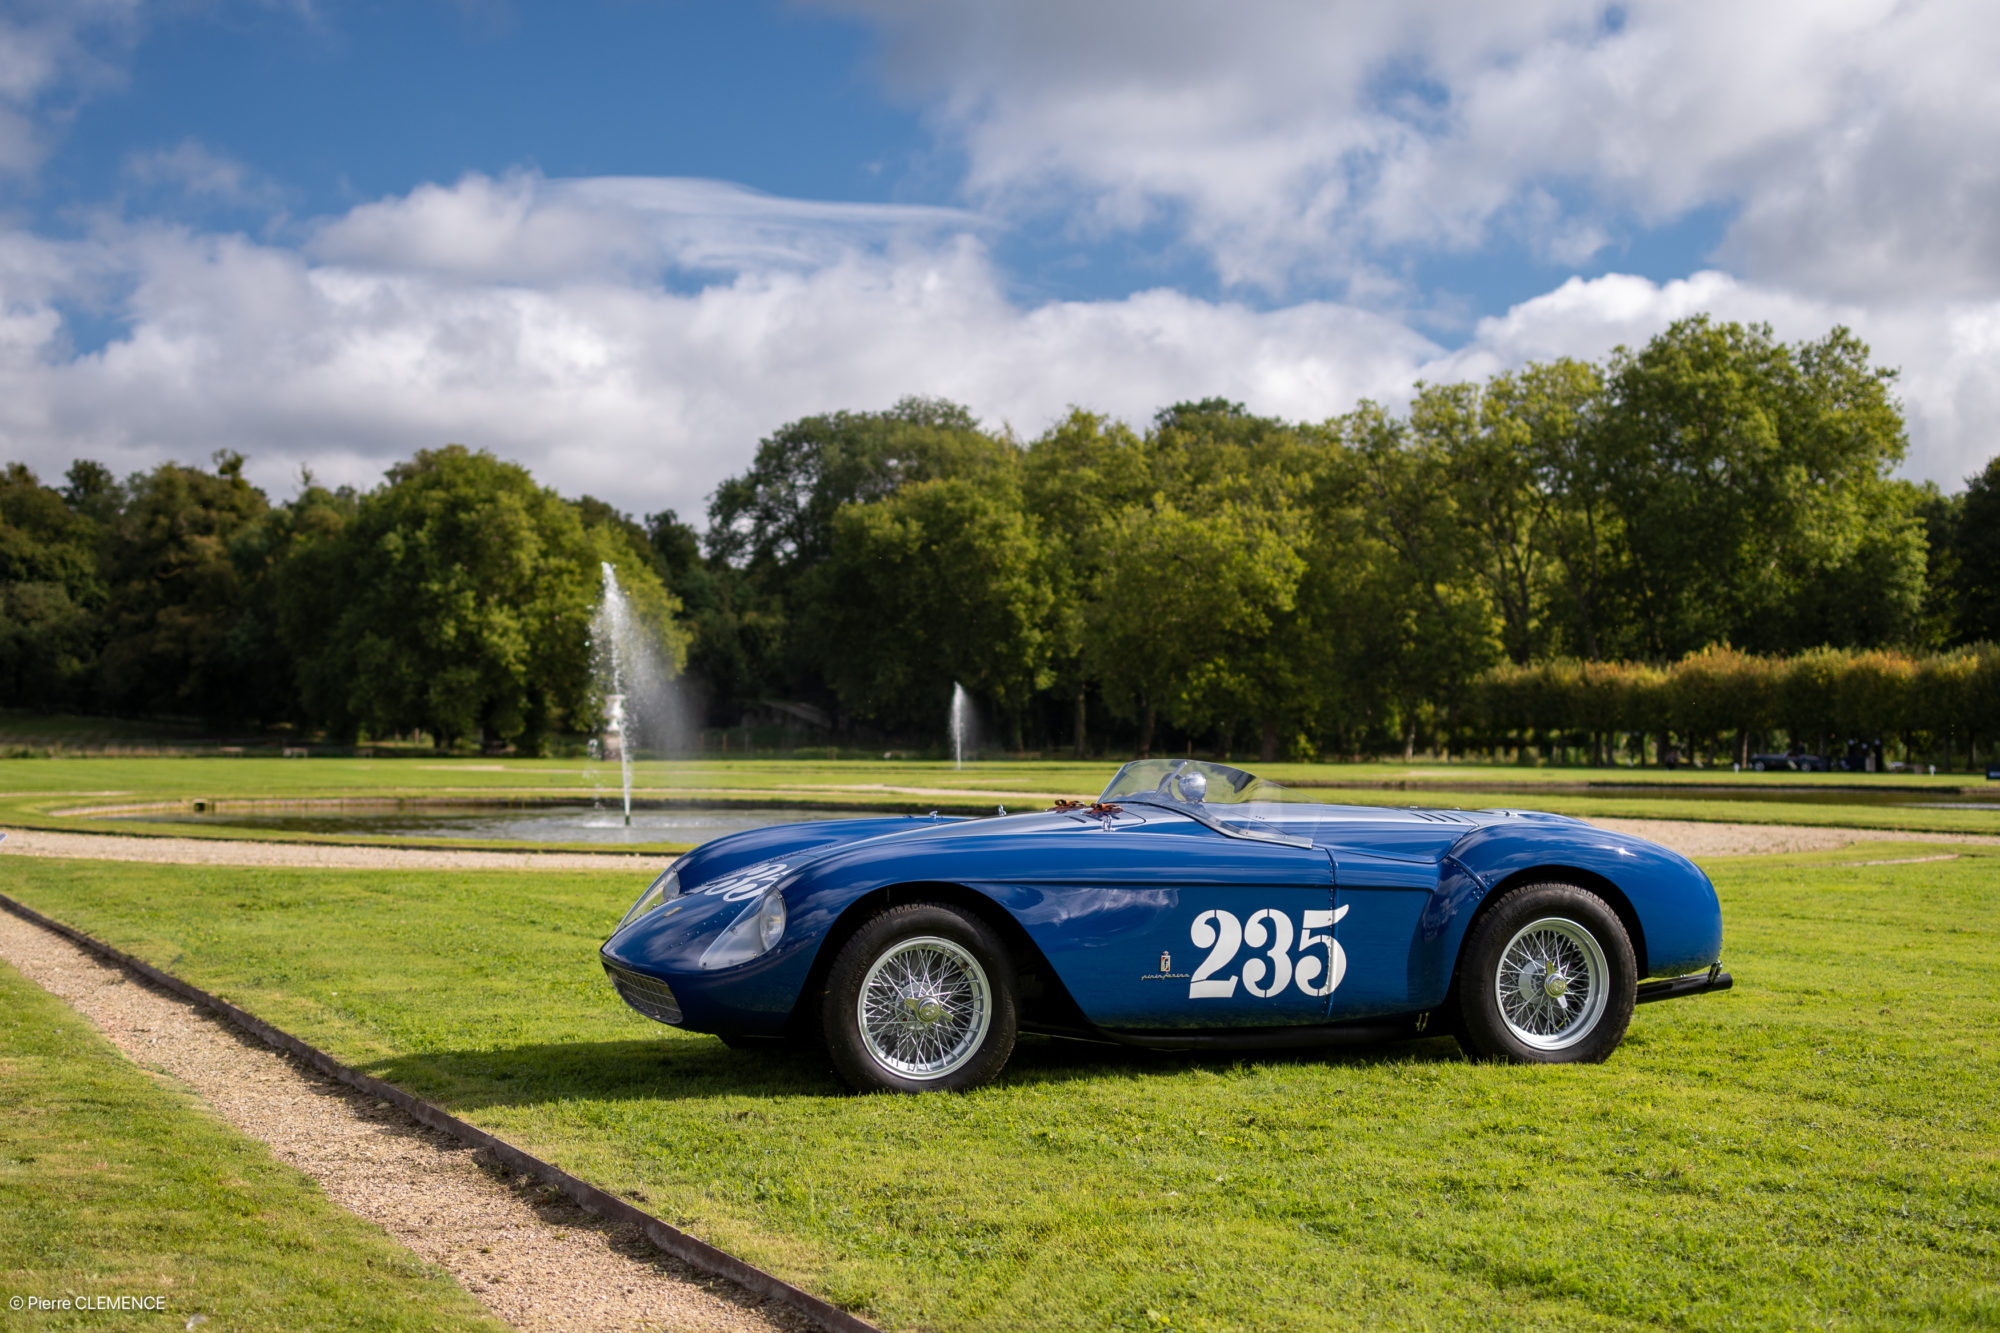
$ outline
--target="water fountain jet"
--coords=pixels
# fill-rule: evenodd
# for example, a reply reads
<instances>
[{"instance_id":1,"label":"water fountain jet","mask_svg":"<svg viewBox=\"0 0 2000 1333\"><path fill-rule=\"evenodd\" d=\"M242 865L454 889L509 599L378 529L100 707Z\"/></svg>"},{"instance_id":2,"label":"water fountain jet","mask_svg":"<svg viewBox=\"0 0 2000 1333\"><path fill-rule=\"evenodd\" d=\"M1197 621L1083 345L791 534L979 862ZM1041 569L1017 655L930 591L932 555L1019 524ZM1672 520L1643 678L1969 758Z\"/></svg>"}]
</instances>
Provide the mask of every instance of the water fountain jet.
<instances>
[{"instance_id":1,"label":"water fountain jet","mask_svg":"<svg viewBox=\"0 0 2000 1333\"><path fill-rule=\"evenodd\" d=\"M618 692L605 695L606 723L603 738L603 753L607 759L614 756L620 761L623 796L624 824L629 827L631 820L631 776L629 750L625 741L624 696Z\"/></svg>"},{"instance_id":2,"label":"water fountain jet","mask_svg":"<svg viewBox=\"0 0 2000 1333\"><path fill-rule=\"evenodd\" d=\"M624 822L631 824L632 779L631 766L633 710L628 710L628 700L636 700L643 710L648 693L661 693L657 656L646 641L644 631L609 562L601 562L603 586L600 602L592 621L590 632L594 669L606 713L601 752L607 761L616 756L620 766Z\"/></svg>"},{"instance_id":3,"label":"water fountain jet","mask_svg":"<svg viewBox=\"0 0 2000 1333\"><path fill-rule=\"evenodd\" d=\"M961 685L955 682L950 709L949 724L955 769L962 769L965 745L971 724L971 707L969 698Z\"/></svg>"},{"instance_id":4,"label":"water fountain jet","mask_svg":"<svg viewBox=\"0 0 2000 1333\"><path fill-rule=\"evenodd\" d=\"M606 762L619 762L625 824L631 825L633 759L642 750L670 754L686 750L690 733L689 711L665 637L671 627L656 623L621 585L613 565L603 562L601 597L590 626L589 639L597 698L602 702L604 730L596 753Z\"/></svg>"}]
</instances>

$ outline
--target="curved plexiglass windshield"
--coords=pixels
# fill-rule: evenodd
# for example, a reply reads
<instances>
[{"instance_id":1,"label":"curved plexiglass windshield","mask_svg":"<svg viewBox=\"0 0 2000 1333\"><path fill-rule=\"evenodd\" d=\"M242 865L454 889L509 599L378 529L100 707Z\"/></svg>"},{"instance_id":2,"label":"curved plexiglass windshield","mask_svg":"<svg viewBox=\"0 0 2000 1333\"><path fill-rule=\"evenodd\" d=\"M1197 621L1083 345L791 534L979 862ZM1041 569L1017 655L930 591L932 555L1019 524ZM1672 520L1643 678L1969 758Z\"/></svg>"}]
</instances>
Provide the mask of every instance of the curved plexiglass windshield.
<instances>
[{"instance_id":1,"label":"curved plexiglass windshield","mask_svg":"<svg viewBox=\"0 0 2000 1333\"><path fill-rule=\"evenodd\" d=\"M1230 834L1292 842L1309 839L1327 812L1327 806L1311 797L1243 770L1224 765L1184 759L1149 759L1130 762L1121 768L1099 798L1101 803L1156 804L1174 808Z\"/></svg>"}]
</instances>

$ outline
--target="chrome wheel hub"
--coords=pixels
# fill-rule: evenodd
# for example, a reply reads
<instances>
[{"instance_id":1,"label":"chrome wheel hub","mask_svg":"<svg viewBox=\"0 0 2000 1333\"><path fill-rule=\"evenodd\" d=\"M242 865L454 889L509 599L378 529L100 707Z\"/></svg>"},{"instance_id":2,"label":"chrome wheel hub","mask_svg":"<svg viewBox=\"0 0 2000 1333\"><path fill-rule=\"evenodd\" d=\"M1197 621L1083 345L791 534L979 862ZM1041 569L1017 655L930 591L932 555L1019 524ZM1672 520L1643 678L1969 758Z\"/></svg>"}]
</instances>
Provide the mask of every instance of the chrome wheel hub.
<instances>
[{"instance_id":1,"label":"chrome wheel hub","mask_svg":"<svg viewBox=\"0 0 2000 1333\"><path fill-rule=\"evenodd\" d=\"M1515 978L1515 988L1522 1001L1530 1005L1538 1004L1543 999L1561 1000L1571 989L1570 977L1558 965L1554 967L1544 960L1536 959L1521 968Z\"/></svg>"},{"instance_id":2,"label":"chrome wheel hub","mask_svg":"<svg viewBox=\"0 0 2000 1333\"><path fill-rule=\"evenodd\" d=\"M1568 919L1549 916L1524 925L1504 948L1495 980L1495 992L1503 1021L1513 1036L1535 1050L1560 1050L1580 1042L1595 1028L1607 1005L1610 971L1601 947L1587 929Z\"/></svg>"},{"instance_id":3,"label":"chrome wheel hub","mask_svg":"<svg viewBox=\"0 0 2000 1333\"><path fill-rule=\"evenodd\" d=\"M932 935L898 941L877 958L861 982L856 1018L866 1048L880 1066L907 1079L928 1080L944 1077L969 1062L981 1047L991 1022L991 987L979 960L957 943Z\"/></svg>"}]
</instances>

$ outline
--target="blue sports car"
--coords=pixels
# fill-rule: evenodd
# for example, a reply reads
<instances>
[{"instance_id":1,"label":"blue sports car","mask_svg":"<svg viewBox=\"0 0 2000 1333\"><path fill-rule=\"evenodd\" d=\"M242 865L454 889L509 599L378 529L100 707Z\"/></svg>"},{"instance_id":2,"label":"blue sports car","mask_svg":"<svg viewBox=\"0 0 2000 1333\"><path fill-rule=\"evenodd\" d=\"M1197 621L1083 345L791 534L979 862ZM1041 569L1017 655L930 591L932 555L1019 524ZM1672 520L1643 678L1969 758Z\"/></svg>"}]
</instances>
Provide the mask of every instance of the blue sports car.
<instances>
[{"instance_id":1,"label":"blue sports car","mask_svg":"<svg viewBox=\"0 0 2000 1333\"><path fill-rule=\"evenodd\" d=\"M1678 853L1563 816L1510 810L1467 811L1331 806L1226 765L1145 759L1122 767L1095 803L1061 802L1048 811L975 819L881 817L769 827L720 838L683 857L645 890L600 951L617 993L646 1017L744 1045L790 1036L822 1041L838 1073L857 1090L970 1089L996 1077L1023 1031L1166 1049L1292 1047L1450 1031L1472 1056L1523 1062L1604 1061L1621 1041L1636 1003L1725 989L1718 897L1705 874Z\"/></svg>"}]
</instances>

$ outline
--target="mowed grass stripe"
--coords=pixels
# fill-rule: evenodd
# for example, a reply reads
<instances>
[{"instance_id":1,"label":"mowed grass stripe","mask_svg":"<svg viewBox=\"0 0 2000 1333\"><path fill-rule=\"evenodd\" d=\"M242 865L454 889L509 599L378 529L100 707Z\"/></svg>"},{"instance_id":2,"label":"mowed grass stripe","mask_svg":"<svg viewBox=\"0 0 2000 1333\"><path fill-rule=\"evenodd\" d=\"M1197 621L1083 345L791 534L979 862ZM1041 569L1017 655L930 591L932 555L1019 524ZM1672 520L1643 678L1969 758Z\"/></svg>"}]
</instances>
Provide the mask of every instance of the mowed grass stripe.
<instances>
[{"instance_id":1,"label":"mowed grass stripe","mask_svg":"<svg viewBox=\"0 0 2000 1333\"><path fill-rule=\"evenodd\" d=\"M18 861L17 897L213 990L756 1263L892 1326L949 1329L1293 1329L1518 1325L1546 1328L1979 1327L2000 1323L2000 1142L1992 1089L2000 1084L2000 859L1991 848L1876 843L1839 853L1716 861L1737 991L1642 1008L1626 1045L1606 1067L1521 1069L1469 1064L1443 1039L1356 1054L1201 1060L1025 1042L1000 1084L965 1097L849 1098L812 1061L743 1053L646 1023L617 1004L598 971L594 946L639 886L621 877L561 874L255 871ZM1955 851L1954 861L1868 866L1847 863Z\"/></svg>"},{"instance_id":2,"label":"mowed grass stripe","mask_svg":"<svg viewBox=\"0 0 2000 1333\"><path fill-rule=\"evenodd\" d=\"M183 1328L198 1313L215 1329L503 1330L462 1288L371 1225L337 1207L303 1174L274 1160L264 1146L228 1128L191 1097L131 1065L83 1018L0 962L0 1310L0 1329ZM158 1298L160 1311L13 1310L15 1297Z\"/></svg>"}]
</instances>

